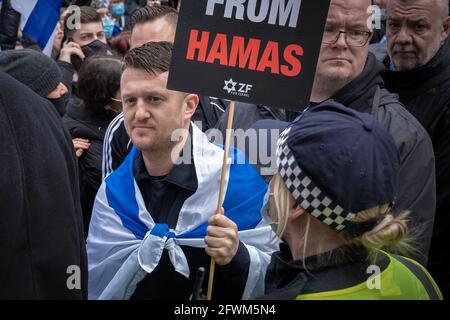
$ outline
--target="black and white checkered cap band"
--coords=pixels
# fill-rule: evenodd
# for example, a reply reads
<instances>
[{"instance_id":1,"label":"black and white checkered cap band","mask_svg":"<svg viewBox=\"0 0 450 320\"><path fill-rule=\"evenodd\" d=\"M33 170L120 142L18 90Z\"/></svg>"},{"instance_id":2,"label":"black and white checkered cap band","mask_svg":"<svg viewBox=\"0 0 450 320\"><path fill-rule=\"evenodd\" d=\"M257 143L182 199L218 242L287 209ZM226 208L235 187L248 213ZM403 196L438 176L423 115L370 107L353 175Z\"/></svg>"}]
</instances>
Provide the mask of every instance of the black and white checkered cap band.
<instances>
[{"instance_id":1,"label":"black and white checkered cap band","mask_svg":"<svg viewBox=\"0 0 450 320\"><path fill-rule=\"evenodd\" d=\"M288 189L298 203L310 214L322 222L339 231L343 230L354 218L356 215L343 209L340 205L328 197L314 183L297 164L291 150L287 144L287 140L292 127L288 127L281 135L278 141L277 154L277 164L279 172L285 183Z\"/></svg>"}]
</instances>

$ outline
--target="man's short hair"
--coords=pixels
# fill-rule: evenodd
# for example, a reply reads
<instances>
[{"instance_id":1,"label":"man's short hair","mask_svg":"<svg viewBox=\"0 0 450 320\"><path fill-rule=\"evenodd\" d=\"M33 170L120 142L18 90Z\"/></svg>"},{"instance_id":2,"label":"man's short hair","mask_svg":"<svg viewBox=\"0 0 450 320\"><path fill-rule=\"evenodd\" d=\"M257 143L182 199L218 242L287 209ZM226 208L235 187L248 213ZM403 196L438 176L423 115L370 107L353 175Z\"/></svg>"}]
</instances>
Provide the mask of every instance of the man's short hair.
<instances>
[{"instance_id":1,"label":"man's short hair","mask_svg":"<svg viewBox=\"0 0 450 320\"><path fill-rule=\"evenodd\" d=\"M81 6L80 9L80 23L83 24L91 23L102 22L102 18L100 14L97 12L95 8L88 6ZM76 30L68 28L67 24L69 19L73 19L72 16L73 14L77 14L77 10L73 12L69 12L65 18L64 21L64 33L66 38L72 37L74 33Z\"/></svg>"},{"instance_id":2,"label":"man's short hair","mask_svg":"<svg viewBox=\"0 0 450 320\"><path fill-rule=\"evenodd\" d=\"M136 25L154 21L164 17L170 25L175 29L177 24L178 18L178 12L173 8L168 6L162 5L153 5L151 6L145 6L138 9L134 11L131 17L130 27L131 31Z\"/></svg>"},{"instance_id":3,"label":"man's short hair","mask_svg":"<svg viewBox=\"0 0 450 320\"><path fill-rule=\"evenodd\" d=\"M173 45L169 42L148 42L142 46L133 49L128 52L124 59L123 71L127 69L127 68L131 68L145 71L155 76L162 73L169 71L170 64L172 55L172 49Z\"/></svg>"},{"instance_id":4,"label":"man's short hair","mask_svg":"<svg viewBox=\"0 0 450 320\"><path fill-rule=\"evenodd\" d=\"M450 0L433 0L431 1L435 1L439 8L439 10L442 14L444 18L448 16L449 16L450 4ZM414 2L414 0L400 0L400 3L403 4L413 4Z\"/></svg>"}]
</instances>

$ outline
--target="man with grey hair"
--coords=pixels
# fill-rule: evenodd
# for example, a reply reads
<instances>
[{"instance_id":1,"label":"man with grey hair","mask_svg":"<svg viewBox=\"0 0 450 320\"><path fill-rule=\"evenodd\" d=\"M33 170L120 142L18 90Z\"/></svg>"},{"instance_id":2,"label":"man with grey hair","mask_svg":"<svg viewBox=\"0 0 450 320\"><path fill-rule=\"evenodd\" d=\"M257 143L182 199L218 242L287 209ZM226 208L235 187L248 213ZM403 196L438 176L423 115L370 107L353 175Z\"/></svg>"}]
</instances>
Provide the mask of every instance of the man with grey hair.
<instances>
[{"instance_id":1,"label":"man with grey hair","mask_svg":"<svg viewBox=\"0 0 450 320\"><path fill-rule=\"evenodd\" d=\"M324 32L311 99L311 107L327 99L332 99L355 110L372 114L392 135L400 152L401 164L399 171L399 189L394 208L395 212L410 210L410 221L412 226L419 226L424 229L424 237L420 242L420 255L413 257L426 264L433 226L435 203L435 172L433 151L429 136L420 124L399 102L397 97L384 89L384 84L381 75L384 69L383 65L375 59L373 55L368 52L368 42L371 36L371 32L368 28L367 23L369 16L367 9L372 2L368 0L332 0Z\"/></svg>"},{"instance_id":2,"label":"man with grey hair","mask_svg":"<svg viewBox=\"0 0 450 320\"><path fill-rule=\"evenodd\" d=\"M325 100L332 99L350 108L358 111L372 114L388 131L393 137L400 152L401 162L399 173L399 189L394 208L395 212L406 210L410 211L409 219L412 226L418 226L425 231L419 245L419 254L412 257L426 265L433 226L436 198L434 153L430 139L423 127L404 107L399 101L397 96L385 90L382 75L385 67L369 52L368 45L373 32L366 26L370 16L366 9L371 5L371 0L332 0L330 6L324 33L309 107L313 108ZM249 105L240 109L236 108L235 115L234 128L243 128L241 119L245 117L243 113L252 112L261 106ZM244 123L249 128L260 118L251 123ZM276 118L272 115L267 116L263 118ZM300 106L299 110L309 106ZM253 126L258 128L258 123Z\"/></svg>"},{"instance_id":3,"label":"man with grey hair","mask_svg":"<svg viewBox=\"0 0 450 320\"><path fill-rule=\"evenodd\" d=\"M388 7L388 18L387 29L389 57L385 62L387 70L384 76L387 88L392 92L399 94L400 100L425 128L432 139L436 160L436 174L437 202L435 224L429 259L429 269L442 289L444 296L450 292L450 269L446 263L450 258L450 252L446 246L450 238L450 219L448 214L450 210L450 143L450 23L448 0L390 0Z\"/></svg>"}]
</instances>

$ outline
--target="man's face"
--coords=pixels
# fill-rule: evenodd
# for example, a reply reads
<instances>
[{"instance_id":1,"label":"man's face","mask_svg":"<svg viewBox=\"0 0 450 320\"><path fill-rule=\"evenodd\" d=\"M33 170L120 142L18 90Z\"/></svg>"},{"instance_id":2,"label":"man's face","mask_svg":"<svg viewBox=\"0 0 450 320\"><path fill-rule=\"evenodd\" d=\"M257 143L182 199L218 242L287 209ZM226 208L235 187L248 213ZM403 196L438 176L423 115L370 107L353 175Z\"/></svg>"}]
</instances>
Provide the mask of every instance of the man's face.
<instances>
[{"instance_id":1,"label":"man's face","mask_svg":"<svg viewBox=\"0 0 450 320\"><path fill-rule=\"evenodd\" d=\"M368 54L368 41L363 47L353 47L348 45L345 39L344 34L340 34L339 39L333 44L322 44L317 67L315 85L328 86L335 87L340 89L353 80L363 71ZM351 31L369 31L367 24L369 17L367 11L370 1L360 0L332 0L329 11L326 24L326 30L338 30L346 32Z\"/></svg>"},{"instance_id":2,"label":"man's face","mask_svg":"<svg viewBox=\"0 0 450 320\"><path fill-rule=\"evenodd\" d=\"M167 85L168 74L167 72L154 76L145 71L131 68L127 68L122 74L121 83L121 92L123 105L124 121L127 132L135 146L142 151L153 152L164 150L170 150L177 143L172 141L172 133L178 129L185 128L190 119L190 115L186 111L185 100L186 94L180 92L168 90Z\"/></svg>"},{"instance_id":3,"label":"man's face","mask_svg":"<svg viewBox=\"0 0 450 320\"><path fill-rule=\"evenodd\" d=\"M131 36L130 44L132 49L141 46L146 43L151 42L159 42L161 41L174 42L175 35L175 31L176 31L164 17L152 21L140 24L138 24L133 28Z\"/></svg>"},{"instance_id":4,"label":"man's face","mask_svg":"<svg viewBox=\"0 0 450 320\"><path fill-rule=\"evenodd\" d=\"M388 48L389 54L398 71L402 71L414 69L425 64L431 60L440 48L442 42L447 38L450 28L450 18L444 18L437 0L418 0L410 1L406 3L398 0L391 0L388 5L388 16L386 33L388 40Z\"/></svg>"},{"instance_id":5,"label":"man's face","mask_svg":"<svg viewBox=\"0 0 450 320\"><path fill-rule=\"evenodd\" d=\"M73 38L74 42L78 43L81 47L90 43L96 40L98 40L106 44L107 43L105 35L103 28L102 22L91 22L93 23L80 24L80 29L75 31Z\"/></svg>"}]
</instances>

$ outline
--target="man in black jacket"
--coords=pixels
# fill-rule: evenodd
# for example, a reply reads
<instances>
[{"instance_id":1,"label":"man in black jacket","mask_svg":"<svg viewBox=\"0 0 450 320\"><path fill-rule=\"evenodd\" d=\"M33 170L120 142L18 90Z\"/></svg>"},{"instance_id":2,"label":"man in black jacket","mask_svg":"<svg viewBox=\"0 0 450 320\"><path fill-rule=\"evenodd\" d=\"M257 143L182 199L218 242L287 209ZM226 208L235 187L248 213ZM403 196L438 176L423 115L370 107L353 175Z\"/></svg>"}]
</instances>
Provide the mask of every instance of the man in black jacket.
<instances>
[{"instance_id":1,"label":"man in black jacket","mask_svg":"<svg viewBox=\"0 0 450 320\"><path fill-rule=\"evenodd\" d=\"M435 170L433 150L429 136L417 120L405 109L396 96L384 89L384 84L381 75L384 69L383 65L377 61L373 55L368 53L368 45L371 33L367 28L367 21L369 17L366 10L372 2L368 0L332 0L327 21L327 25L318 62L315 81L312 92L310 108L325 100L332 99L348 107L361 112L371 113L392 135L399 149L401 160L399 190L394 209L398 211L403 210L411 210L410 220L414 226L419 226L424 229L423 238L420 243L420 255L414 257L422 263L426 263L432 232L435 207ZM274 117L269 113L262 113L260 106L250 105L242 106L236 105L234 128L250 128L253 124L239 122L245 113L254 113L253 118L267 119L271 117L286 121L281 117ZM356 36L351 38L345 33L353 30ZM226 112L223 118L228 116Z\"/></svg>"},{"instance_id":2,"label":"man in black jacket","mask_svg":"<svg viewBox=\"0 0 450 320\"><path fill-rule=\"evenodd\" d=\"M444 296L450 293L450 269L448 265L450 258L450 252L446 246L450 238L450 111L450 41L447 37L450 33L450 21L447 0L423 0L405 1L391 0L388 7L388 24L387 28L389 57L386 62L387 71L384 75L386 86L391 92L398 93L401 102L405 104L407 110L415 116L428 132L432 140L436 159L436 175L437 197L436 217L429 259L429 269L441 288Z\"/></svg>"},{"instance_id":3,"label":"man in black jacket","mask_svg":"<svg viewBox=\"0 0 450 320\"><path fill-rule=\"evenodd\" d=\"M40 97L31 90L5 73L0 72L0 151L0 202L2 206L0 213L1 220L0 225L0 299L82 299L87 297L87 264L78 187L77 166L71 140L52 104Z\"/></svg>"}]
</instances>

